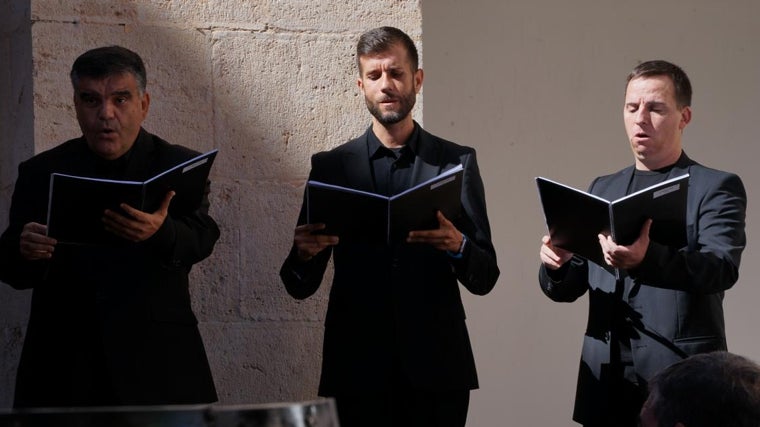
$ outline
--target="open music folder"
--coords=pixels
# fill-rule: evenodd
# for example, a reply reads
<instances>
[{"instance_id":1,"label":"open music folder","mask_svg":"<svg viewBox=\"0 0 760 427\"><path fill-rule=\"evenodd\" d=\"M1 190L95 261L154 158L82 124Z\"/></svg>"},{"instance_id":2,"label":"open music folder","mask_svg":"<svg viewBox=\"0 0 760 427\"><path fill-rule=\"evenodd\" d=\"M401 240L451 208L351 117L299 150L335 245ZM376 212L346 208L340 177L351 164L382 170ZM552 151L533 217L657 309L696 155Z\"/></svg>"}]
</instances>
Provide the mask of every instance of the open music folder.
<instances>
[{"instance_id":1,"label":"open music folder","mask_svg":"<svg viewBox=\"0 0 760 427\"><path fill-rule=\"evenodd\" d=\"M439 209L451 221L461 214L461 193L463 173L463 166L459 165L425 182L419 184L401 193L389 197L378 194L311 180L307 182L307 223L326 223L326 228L320 233L339 236L341 242L354 241L383 244L391 244L404 239L409 231L438 228L436 213Z\"/></svg>"},{"instance_id":2,"label":"open music folder","mask_svg":"<svg viewBox=\"0 0 760 427\"><path fill-rule=\"evenodd\" d=\"M659 243L678 248L686 246L686 212L688 181L690 175L686 174L646 188L613 201L608 200L543 177L537 177L536 182L549 234L553 245L565 249L583 257L611 271L614 270L605 263L597 235L601 233L611 235L614 241L621 245L629 245L636 240L646 219L651 218L653 222L650 231L650 239Z\"/></svg>"},{"instance_id":3,"label":"open music folder","mask_svg":"<svg viewBox=\"0 0 760 427\"><path fill-rule=\"evenodd\" d=\"M118 205L125 203L137 209L147 212L153 212L158 209L168 191L172 190L176 193L170 204L172 209L189 212L198 208L202 200L210 170L218 151L214 149L170 168L145 181L126 181L102 179L57 173L51 173L47 222L49 236L55 238L61 243L102 245L118 243L119 239L104 230L101 219L106 209L121 210Z\"/></svg>"}]
</instances>

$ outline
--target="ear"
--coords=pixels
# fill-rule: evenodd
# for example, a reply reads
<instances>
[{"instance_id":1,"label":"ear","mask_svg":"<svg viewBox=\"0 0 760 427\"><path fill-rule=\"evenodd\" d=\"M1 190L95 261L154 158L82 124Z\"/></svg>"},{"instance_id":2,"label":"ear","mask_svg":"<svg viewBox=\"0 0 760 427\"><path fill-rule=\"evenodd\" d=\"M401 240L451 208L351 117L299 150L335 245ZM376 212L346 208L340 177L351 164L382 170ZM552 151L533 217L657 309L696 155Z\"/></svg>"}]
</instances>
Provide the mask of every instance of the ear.
<instances>
[{"instance_id":1,"label":"ear","mask_svg":"<svg viewBox=\"0 0 760 427\"><path fill-rule=\"evenodd\" d=\"M150 97L149 93L145 92L142 97L141 102L141 107L143 119L145 119L147 116L149 110L150 102Z\"/></svg>"},{"instance_id":2,"label":"ear","mask_svg":"<svg viewBox=\"0 0 760 427\"><path fill-rule=\"evenodd\" d=\"M681 120L679 124L679 130L681 130L682 131L691 120L692 114L691 108L688 106L686 106L682 108L681 113Z\"/></svg>"},{"instance_id":3,"label":"ear","mask_svg":"<svg viewBox=\"0 0 760 427\"><path fill-rule=\"evenodd\" d=\"M419 93L422 87L423 82L424 78L424 74L423 70L420 68L415 72L414 77L415 89L415 93Z\"/></svg>"}]
</instances>

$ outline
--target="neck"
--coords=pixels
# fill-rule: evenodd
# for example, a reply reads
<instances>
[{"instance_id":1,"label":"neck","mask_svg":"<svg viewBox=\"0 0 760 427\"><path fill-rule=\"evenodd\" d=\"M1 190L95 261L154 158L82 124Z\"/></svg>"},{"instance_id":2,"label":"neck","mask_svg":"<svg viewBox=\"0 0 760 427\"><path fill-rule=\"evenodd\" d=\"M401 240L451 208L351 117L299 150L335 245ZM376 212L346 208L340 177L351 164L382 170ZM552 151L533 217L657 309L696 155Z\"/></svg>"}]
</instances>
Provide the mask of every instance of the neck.
<instances>
[{"instance_id":1,"label":"neck","mask_svg":"<svg viewBox=\"0 0 760 427\"><path fill-rule=\"evenodd\" d=\"M678 161L678 157L666 161L654 162L649 162L643 161L636 159L635 165L636 169L646 171L654 171L662 169L674 165Z\"/></svg>"},{"instance_id":2,"label":"neck","mask_svg":"<svg viewBox=\"0 0 760 427\"><path fill-rule=\"evenodd\" d=\"M635 158L635 167L639 170L653 171L665 168L674 164L678 161L682 154L682 150L679 143L678 145L678 149L660 158Z\"/></svg>"},{"instance_id":3,"label":"neck","mask_svg":"<svg viewBox=\"0 0 760 427\"><path fill-rule=\"evenodd\" d=\"M411 135L414 129L414 123L410 115L408 117L397 123L388 125L381 123L374 118L372 128L374 133L383 145L388 148L395 148L402 147Z\"/></svg>"}]
</instances>

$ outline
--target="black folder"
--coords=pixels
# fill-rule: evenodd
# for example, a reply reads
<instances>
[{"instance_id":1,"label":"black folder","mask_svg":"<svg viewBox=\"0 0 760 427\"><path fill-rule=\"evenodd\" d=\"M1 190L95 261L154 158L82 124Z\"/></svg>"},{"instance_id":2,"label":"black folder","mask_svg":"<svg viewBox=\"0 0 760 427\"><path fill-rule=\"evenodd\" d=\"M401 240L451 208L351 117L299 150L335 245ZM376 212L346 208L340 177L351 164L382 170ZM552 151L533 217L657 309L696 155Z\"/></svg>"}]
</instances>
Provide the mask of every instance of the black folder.
<instances>
[{"instance_id":1,"label":"black folder","mask_svg":"<svg viewBox=\"0 0 760 427\"><path fill-rule=\"evenodd\" d=\"M461 193L463 173L463 166L459 165L429 180L391 197L354 189L311 180L307 182L307 222L312 224L323 223L327 226L320 233L339 236L342 242L361 242L377 244L391 244L404 240L409 231L439 228L436 213L439 209L449 220L453 220L461 214Z\"/></svg>"},{"instance_id":2,"label":"black folder","mask_svg":"<svg viewBox=\"0 0 760 427\"><path fill-rule=\"evenodd\" d=\"M605 268L612 270L604 261L597 235L601 233L612 236L613 240L620 245L629 245L637 239L645 220L649 218L653 220L649 235L651 240L671 247L680 248L686 245L686 213L688 182L689 175L686 174L646 188L616 200L610 201L594 195L542 177L536 178L541 203L552 244L581 256Z\"/></svg>"},{"instance_id":3,"label":"black folder","mask_svg":"<svg viewBox=\"0 0 760 427\"><path fill-rule=\"evenodd\" d=\"M51 173L47 222L48 236L55 238L61 243L105 245L119 243L119 238L104 230L101 219L106 209L121 211L119 204L125 203L137 209L147 212L153 212L159 208L167 192L172 190L176 193L171 202L170 208L175 211L190 212L198 208L202 200L211 167L218 151L214 149L177 165L145 181L126 181L102 179L57 173Z\"/></svg>"}]
</instances>

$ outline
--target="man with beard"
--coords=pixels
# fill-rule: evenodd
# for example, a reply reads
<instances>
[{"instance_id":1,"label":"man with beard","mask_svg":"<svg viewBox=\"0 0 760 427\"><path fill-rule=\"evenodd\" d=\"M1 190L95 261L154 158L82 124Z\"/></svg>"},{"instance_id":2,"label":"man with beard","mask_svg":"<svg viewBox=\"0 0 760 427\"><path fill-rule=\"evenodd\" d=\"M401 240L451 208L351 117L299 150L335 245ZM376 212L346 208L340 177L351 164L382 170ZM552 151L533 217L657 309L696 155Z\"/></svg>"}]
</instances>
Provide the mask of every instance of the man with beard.
<instances>
[{"instance_id":1,"label":"man with beard","mask_svg":"<svg viewBox=\"0 0 760 427\"><path fill-rule=\"evenodd\" d=\"M332 254L335 270L325 323L322 371L319 394L336 398L341 426L463 426L466 420L470 390L479 387L458 284L477 295L487 294L494 286L499 275L487 217L484 190L473 149L449 142L427 133L412 118L411 111L423 81L423 70L418 68L418 53L410 37L394 27L381 27L362 34L357 45L358 84L372 117L372 124L363 135L336 148L313 156L310 179L385 195L394 195L460 164L464 169L461 197L462 215L451 219L437 212L437 229L411 231L403 242L384 244L341 241L335 236L319 234L326 224L307 224L304 203L294 235L294 245L279 272L288 292L298 300L311 296L319 287Z\"/></svg>"}]
</instances>

